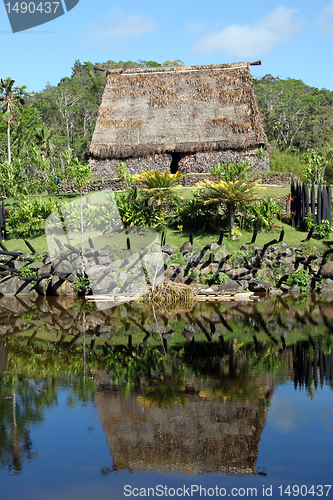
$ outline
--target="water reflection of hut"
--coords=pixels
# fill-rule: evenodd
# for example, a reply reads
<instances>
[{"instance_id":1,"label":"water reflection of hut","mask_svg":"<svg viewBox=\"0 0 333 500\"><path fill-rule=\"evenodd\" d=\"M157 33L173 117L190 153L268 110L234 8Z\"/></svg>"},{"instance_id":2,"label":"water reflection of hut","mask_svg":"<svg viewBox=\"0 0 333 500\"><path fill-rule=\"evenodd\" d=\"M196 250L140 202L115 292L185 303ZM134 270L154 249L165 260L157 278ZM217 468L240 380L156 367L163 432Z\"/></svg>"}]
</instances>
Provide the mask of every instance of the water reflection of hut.
<instances>
[{"instance_id":1,"label":"water reflection of hut","mask_svg":"<svg viewBox=\"0 0 333 500\"><path fill-rule=\"evenodd\" d=\"M186 473L216 472L254 474L260 441L266 418L265 407L259 400L244 402L237 400L219 401L215 399L206 398L194 393L184 392L183 404L176 403L171 407L158 408L152 405L147 405L138 395L133 393L126 400L114 390L97 391L95 400L112 455L114 470L146 470L179 471ZM265 392L266 398L269 399L273 388L272 376L259 376L255 380Z\"/></svg>"},{"instance_id":2,"label":"water reflection of hut","mask_svg":"<svg viewBox=\"0 0 333 500\"><path fill-rule=\"evenodd\" d=\"M2 342L0 340L0 375L8 369L8 353L6 348Z\"/></svg>"}]
</instances>

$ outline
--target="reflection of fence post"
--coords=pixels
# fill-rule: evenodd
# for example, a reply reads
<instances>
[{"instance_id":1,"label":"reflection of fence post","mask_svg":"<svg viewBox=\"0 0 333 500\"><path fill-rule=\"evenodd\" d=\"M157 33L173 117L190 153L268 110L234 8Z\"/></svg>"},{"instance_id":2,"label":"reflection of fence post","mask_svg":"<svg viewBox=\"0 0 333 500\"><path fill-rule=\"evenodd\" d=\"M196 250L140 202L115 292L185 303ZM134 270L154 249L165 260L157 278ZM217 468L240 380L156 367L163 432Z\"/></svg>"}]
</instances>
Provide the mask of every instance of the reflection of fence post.
<instances>
[{"instance_id":1,"label":"reflection of fence post","mask_svg":"<svg viewBox=\"0 0 333 500\"><path fill-rule=\"evenodd\" d=\"M4 345L4 341L1 341L0 346L0 375L5 371L7 371L8 367L8 354L7 349Z\"/></svg>"}]
</instances>

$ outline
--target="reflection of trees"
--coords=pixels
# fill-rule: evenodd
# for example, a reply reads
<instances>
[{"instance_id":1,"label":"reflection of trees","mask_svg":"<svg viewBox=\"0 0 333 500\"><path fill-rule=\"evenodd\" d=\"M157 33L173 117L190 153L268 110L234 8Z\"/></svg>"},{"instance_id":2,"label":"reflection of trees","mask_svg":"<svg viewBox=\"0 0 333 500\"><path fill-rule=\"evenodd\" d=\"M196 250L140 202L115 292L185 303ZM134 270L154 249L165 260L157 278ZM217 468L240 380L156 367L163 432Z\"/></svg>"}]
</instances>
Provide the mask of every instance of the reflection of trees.
<instances>
[{"instance_id":1,"label":"reflection of trees","mask_svg":"<svg viewBox=\"0 0 333 500\"><path fill-rule=\"evenodd\" d=\"M111 373L112 383L116 385L123 385L130 389L137 388L140 384L142 379L151 379L153 371L159 373L164 371L164 357L158 348L149 346L141 345L134 347L118 346L111 347L104 351L106 354L101 364Z\"/></svg>"},{"instance_id":2,"label":"reflection of trees","mask_svg":"<svg viewBox=\"0 0 333 500\"><path fill-rule=\"evenodd\" d=\"M68 401L68 406L72 407L76 405L77 401L83 401L90 397L95 392L95 383L90 374L86 377L85 367L86 357L84 348L63 349L51 346L47 349L38 345L34 345L22 347L17 341L11 348L9 358L6 364L9 371L0 375L0 401L5 401L0 406L0 466L15 474L20 474L25 461L29 462L38 456L38 450L34 449L30 436L30 428L37 423L43 421L45 410L53 405L57 404L57 392L60 387L67 386L72 387L72 394ZM88 356L88 361L93 365L95 355Z\"/></svg>"},{"instance_id":3,"label":"reflection of trees","mask_svg":"<svg viewBox=\"0 0 333 500\"><path fill-rule=\"evenodd\" d=\"M310 341L296 343L292 351L292 365L290 367L295 389L300 388L304 388L309 391L312 398L315 390L320 384L321 388L325 383L333 387L333 350L324 346L323 342L319 339L319 346L317 339L313 340L311 337Z\"/></svg>"},{"instance_id":4,"label":"reflection of trees","mask_svg":"<svg viewBox=\"0 0 333 500\"><path fill-rule=\"evenodd\" d=\"M43 420L44 411L46 406L50 406L56 403L56 393L53 386L46 382L36 385L31 381L25 380L21 380L14 376L7 375L2 378L0 389L0 399L4 400L0 408L0 463L2 468L5 468L15 474L20 474L24 461L30 462L38 455L38 451L33 449L33 445L30 438L30 426Z\"/></svg>"}]
</instances>

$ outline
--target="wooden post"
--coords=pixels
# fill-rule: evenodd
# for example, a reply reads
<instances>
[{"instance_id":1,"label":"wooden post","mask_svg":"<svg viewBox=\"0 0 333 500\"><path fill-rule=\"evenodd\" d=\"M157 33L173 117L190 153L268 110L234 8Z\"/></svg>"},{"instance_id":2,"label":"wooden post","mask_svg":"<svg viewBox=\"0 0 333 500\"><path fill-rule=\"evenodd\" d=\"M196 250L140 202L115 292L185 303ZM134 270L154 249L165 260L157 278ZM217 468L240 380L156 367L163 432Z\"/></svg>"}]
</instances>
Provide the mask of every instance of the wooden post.
<instances>
[{"instance_id":1,"label":"wooden post","mask_svg":"<svg viewBox=\"0 0 333 500\"><path fill-rule=\"evenodd\" d=\"M332 193L331 186L329 183L326 187L327 191L327 205L328 211L327 218L329 222L330 225L332 225Z\"/></svg>"},{"instance_id":2,"label":"wooden post","mask_svg":"<svg viewBox=\"0 0 333 500\"><path fill-rule=\"evenodd\" d=\"M301 225L302 229L304 228L305 224L305 187L305 182L303 182L301 196Z\"/></svg>"},{"instance_id":3,"label":"wooden post","mask_svg":"<svg viewBox=\"0 0 333 500\"><path fill-rule=\"evenodd\" d=\"M320 225L321 223L322 208L321 205L321 185L322 184L318 183L317 194L317 224Z\"/></svg>"},{"instance_id":4,"label":"wooden post","mask_svg":"<svg viewBox=\"0 0 333 500\"><path fill-rule=\"evenodd\" d=\"M314 182L312 182L311 193L311 211L313 220L313 224L315 224L315 191L315 187Z\"/></svg>"}]
</instances>

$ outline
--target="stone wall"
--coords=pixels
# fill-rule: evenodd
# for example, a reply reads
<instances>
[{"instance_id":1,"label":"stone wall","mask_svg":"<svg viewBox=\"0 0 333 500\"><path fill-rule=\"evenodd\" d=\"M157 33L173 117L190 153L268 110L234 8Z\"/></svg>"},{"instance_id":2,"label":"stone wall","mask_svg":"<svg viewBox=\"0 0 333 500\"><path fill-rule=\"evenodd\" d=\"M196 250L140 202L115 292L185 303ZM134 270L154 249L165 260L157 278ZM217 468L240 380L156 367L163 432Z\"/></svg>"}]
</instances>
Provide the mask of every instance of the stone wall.
<instances>
[{"instance_id":1,"label":"stone wall","mask_svg":"<svg viewBox=\"0 0 333 500\"><path fill-rule=\"evenodd\" d=\"M118 191L126 189L126 184L116 177L118 173L115 173L115 178L105 178L92 180L88 186L84 189L84 193L91 192L101 191L105 189L111 189L114 191ZM280 185L289 184L293 178L295 182L300 180L294 174L288 173L261 173L256 177L260 178L263 184ZM212 176L208 173L189 173L184 176L182 181L183 185L188 187L193 186L198 182L205 179L217 180L217 177ZM58 187L57 193L61 194L80 193L73 183L61 183ZM110 160L105 160L104 163L106 163ZM158 171L163 171L163 168ZM132 171L131 173L136 173Z\"/></svg>"},{"instance_id":2,"label":"stone wall","mask_svg":"<svg viewBox=\"0 0 333 500\"><path fill-rule=\"evenodd\" d=\"M184 173L210 173L212 166L218 164L218 163L223 164L228 162L241 164L246 160L253 170L262 171L269 171L269 155L267 154L264 158L260 158L257 153L257 150L238 151L232 150L225 150L227 151L222 151L200 152L193 155L186 155L182 158L180 160L178 164L178 169Z\"/></svg>"},{"instance_id":3,"label":"stone wall","mask_svg":"<svg viewBox=\"0 0 333 500\"><path fill-rule=\"evenodd\" d=\"M160 154L149 155L137 158L117 159L107 159L103 160L93 159L89 159L88 163L93 169L93 176L97 178L117 176L117 168L121 160L125 162L129 173L134 174L140 173L144 170L156 170L160 172L169 171L174 173L178 170L184 173L210 173L212 166L218 163L222 164L227 162L240 163L246 160L253 170L262 171L269 171L269 155L267 154L264 158L260 158L257 153L258 150L237 151L233 150L227 150L225 151L218 151L202 152L191 154L184 153Z\"/></svg>"},{"instance_id":4,"label":"stone wall","mask_svg":"<svg viewBox=\"0 0 333 500\"><path fill-rule=\"evenodd\" d=\"M162 173L166 170L171 171L172 156L169 154L156 154L143 157L135 158L128 158L124 160L119 159L109 159L101 160L89 159L88 163L93 169L92 173L95 178L103 178L118 177L117 170L120 161L125 161L128 172L132 174L140 173L144 170L157 170Z\"/></svg>"},{"instance_id":5,"label":"stone wall","mask_svg":"<svg viewBox=\"0 0 333 500\"><path fill-rule=\"evenodd\" d=\"M84 193L100 191L107 189L111 189L114 191L118 191L126 189L126 184L117 178L111 178L107 179L98 179L94 180L86 186L83 190ZM79 193L79 188L75 187L74 183L62 183L58 185L57 194L64 194Z\"/></svg>"}]
</instances>

